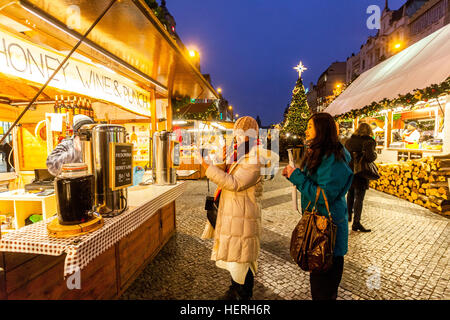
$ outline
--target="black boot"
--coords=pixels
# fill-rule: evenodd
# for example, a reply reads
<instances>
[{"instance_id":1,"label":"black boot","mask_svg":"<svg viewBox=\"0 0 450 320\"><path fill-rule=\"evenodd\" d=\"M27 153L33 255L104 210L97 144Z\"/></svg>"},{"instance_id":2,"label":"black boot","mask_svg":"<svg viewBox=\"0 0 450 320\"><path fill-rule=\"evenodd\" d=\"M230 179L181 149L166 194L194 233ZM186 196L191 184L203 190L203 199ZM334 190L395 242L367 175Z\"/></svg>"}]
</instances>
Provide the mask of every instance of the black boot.
<instances>
[{"instance_id":1,"label":"black boot","mask_svg":"<svg viewBox=\"0 0 450 320\"><path fill-rule=\"evenodd\" d=\"M244 300L249 300L252 298L253 294L254 280L254 276L251 270L249 269L245 279L245 281L244 285L241 286L242 290L241 294L240 295L243 301Z\"/></svg>"},{"instance_id":2,"label":"black boot","mask_svg":"<svg viewBox=\"0 0 450 320\"><path fill-rule=\"evenodd\" d=\"M254 278L252 271L249 269L247 274L245 280L244 284L242 285L236 282L232 278L231 281L232 283L228 291L218 300L250 300L253 294Z\"/></svg>"},{"instance_id":3,"label":"black boot","mask_svg":"<svg viewBox=\"0 0 450 320\"><path fill-rule=\"evenodd\" d=\"M368 232L371 232L371 229L367 229L365 228L360 224L359 224L355 226L353 224L352 229L354 231Z\"/></svg>"},{"instance_id":4,"label":"black boot","mask_svg":"<svg viewBox=\"0 0 450 320\"><path fill-rule=\"evenodd\" d=\"M227 301L234 300L239 300L239 296L237 287L236 286L234 282L225 293L225 294L218 298L220 299L217 300L229 300Z\"/></svg>"}]
</instances>

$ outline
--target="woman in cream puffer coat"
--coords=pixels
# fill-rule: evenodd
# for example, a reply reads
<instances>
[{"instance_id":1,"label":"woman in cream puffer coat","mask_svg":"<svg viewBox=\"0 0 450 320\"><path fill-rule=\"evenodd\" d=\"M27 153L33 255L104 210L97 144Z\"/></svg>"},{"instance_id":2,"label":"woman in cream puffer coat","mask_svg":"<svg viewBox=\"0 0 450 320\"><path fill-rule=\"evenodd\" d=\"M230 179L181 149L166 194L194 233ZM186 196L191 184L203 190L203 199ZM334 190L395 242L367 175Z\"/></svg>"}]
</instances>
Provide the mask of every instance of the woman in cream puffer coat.
<instances>
[{"instance_id":1,"label":"woman in cream puffer coat","mask_svg":"<svg viewBox=\"0 0 450 320\"><path fill-rule=\"evenodd\" d=\"M261 169L268 164L267 155L271 152L261 148L256 144L258 128L256 121L250 117L238 118L235 124L234 131L238 147L236 160L225 168L223 166L209 165L199 157L206 170L206 176L221 189L216 226L214 232L214 242L211 259L215 261L217 266L230 272L232 279L232 284L223 299L244 300L252 298L254 275L257 270L257 261L260 251L261 217L262 178ZM241 129L246 135L238 134ZM256 132L256 136L252 136L251 132ZM244 152L245 148L249 152Z\"/></svg>"}]
</instances>

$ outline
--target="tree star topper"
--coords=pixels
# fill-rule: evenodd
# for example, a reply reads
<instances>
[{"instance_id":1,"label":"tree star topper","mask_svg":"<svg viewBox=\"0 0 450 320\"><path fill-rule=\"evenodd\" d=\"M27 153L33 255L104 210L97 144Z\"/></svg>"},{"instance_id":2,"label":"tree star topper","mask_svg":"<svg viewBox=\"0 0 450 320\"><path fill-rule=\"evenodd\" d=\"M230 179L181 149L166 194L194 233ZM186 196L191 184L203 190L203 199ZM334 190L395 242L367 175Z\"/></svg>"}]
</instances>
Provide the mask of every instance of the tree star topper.
<instances>
[{"instance_id":1,"label":"tree star topper","mask_svg":"<svg viewBox=\"0 0 450 320\"><path fill-rule=\"evenodd\" d=\"M301 77L301 74L306 70L308 69L301 63L303 62L300 62L295 68L294 66L295 71L296 69L299 74L299 77Z\"/></svg>"}]
</instances>

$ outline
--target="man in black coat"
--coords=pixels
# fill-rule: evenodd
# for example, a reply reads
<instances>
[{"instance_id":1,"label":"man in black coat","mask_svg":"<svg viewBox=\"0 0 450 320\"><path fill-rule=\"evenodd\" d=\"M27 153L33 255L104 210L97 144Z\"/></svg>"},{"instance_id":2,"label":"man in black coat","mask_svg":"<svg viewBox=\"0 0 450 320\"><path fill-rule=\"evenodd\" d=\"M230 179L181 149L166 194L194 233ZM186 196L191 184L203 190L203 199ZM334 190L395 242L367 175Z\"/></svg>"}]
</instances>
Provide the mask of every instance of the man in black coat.
<instances>
[{"instance_id":1,"label":"man in black coat","mask_svg":"<svg viewBox=\"0 0 450 320\"><path fill-rule=\"evenodd\" d=\"M11 166L14 165L13 151L11 146L9 142L4 141L0 146L0 152L3 152L6 165L6 171L9 172L10 172L13 167Z\"/></svg>"},{"instance_id":2,"label":"man in black coat","mask_svg":"<svg viewBox=\"0 0 450 320\"><path fill-rule=\"evenodd\" d=\"M362 123L351 137L346 141L345 146L352 156L352 160L349 164L351 169L353 170L353 163L363 157L363 160L369 163L375 161L377 157L376 148L376 143L373 137L373 133L369 124ZM354 218L352 226L353 231L369 232L372 230L364 228L360 222L365 194L367 189L369 189L369 181L368 179L355 174L352 185L347 195L347 202L349 222L352 221L352 212L354 212Z\"/></svg>"}]
</instances>

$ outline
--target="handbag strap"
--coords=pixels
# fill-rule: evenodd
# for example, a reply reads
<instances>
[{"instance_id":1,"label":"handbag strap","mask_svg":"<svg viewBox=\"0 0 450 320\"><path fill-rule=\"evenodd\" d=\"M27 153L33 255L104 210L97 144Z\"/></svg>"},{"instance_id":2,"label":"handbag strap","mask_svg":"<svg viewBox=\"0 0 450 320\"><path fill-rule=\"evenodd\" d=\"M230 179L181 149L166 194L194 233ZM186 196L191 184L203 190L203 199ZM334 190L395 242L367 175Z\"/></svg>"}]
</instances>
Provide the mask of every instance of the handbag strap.
<instances>
[{"instance_id":1,"label":"handbag strap","mask_svg":"<svg viewBox=\"0 0 450 320\"><path fill-rule=\"evenodd\" d=\"M322 193L324 199L326 210L327 208L328 215L331 221L332 221L332 217L330 212L329 205L326 195L323 189L318 186L317 189L315 203L313 209L316 207L317 203L317 202L319 198L320 193ZM305 210L309 207L310 202L311 203L310 201L306 209Z\"/></svg>"},{"instance_id":2,"label":"handbag strap","mask_svg":"<svg viewBox=\"0 0 450 320\"><path fill-rule=\"evenodd\" d=\"M330 211L328 202L327 198L323 189L320 189L323 195L325 204L328 214L328 215L330 219L330 221L332 221L332 217Z\"/></svg>"},{"instance_id":3,"label":"handbag strap","mask_svg":"<svg viewBox=\"0 0 450 320\"><path fill-rule=\"evenodd\" d=\"M313 208L313 209L315 208L320 194L320 189L321 191L320 187L317 187L316 197L315 202ZM311 203L311 201L310 201L305 209L305 211L308 209Z\"/></svg>"}]
</instances>

